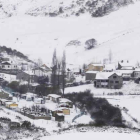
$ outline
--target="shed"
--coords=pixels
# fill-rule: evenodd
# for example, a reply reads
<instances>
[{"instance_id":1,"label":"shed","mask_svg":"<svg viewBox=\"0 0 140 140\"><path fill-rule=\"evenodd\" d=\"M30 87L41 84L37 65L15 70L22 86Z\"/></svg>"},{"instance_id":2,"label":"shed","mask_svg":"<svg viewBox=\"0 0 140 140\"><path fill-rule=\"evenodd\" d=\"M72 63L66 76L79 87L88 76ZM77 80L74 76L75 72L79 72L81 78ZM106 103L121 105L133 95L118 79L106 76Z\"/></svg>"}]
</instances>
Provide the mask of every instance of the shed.
<instances>
[{"instance_id":1,"label":"shed","mask_svg":"<svg viewBox=\"0 0 140 140\"><path fill-rule=\"evenodd\" d=\"M86 74L85 78L87 79L85 80L93 80L91 81L95 80L96 75L98 71L87 71Z\"/></svg>"},{"instance_id":2,"label":"shed","mask_svg":"<svg viewBox=\"0 0 140 140\"><path fill-rule=\"evenodd\" d=\"M42 98L35 98L34 102L37 104L45 104L45 100Z\"/></svg>"},{"instance_id":3,"label":"shed","mask_svg":"<svg viewBox=\"0 0 140 140\"><path fill-rule=\"evenodd\" d=\"M17 108L18 106L18 104L11 102L6 102L5 105L7 108L12 108L10 109L14 108Z\"/></svg>"},{"instance_id":4,"label":"shed","mask_svg":"<svg viewBox=\"0 0 140 140\"><path fill-rule=\"evenodd\" d=\"M71 109L73 106L72 100L71 102L69 99L64 98L60 98L59 100L59 104L62 104L64 103L67 104Z\"/></svg>"},{"instance_id":5,"label":"shed","mask_svg":"<svg viewBox=\"0 0 140 140\"><path fill-rule=\"evenodd\" d=\"M61 110L62 110L64 115L70 115L70 109L68 108L62 107L58 109Z\"/></svg>"},{"instance_id":6,"label":"shed","mask_svg":"<svg viewBox=\"0 0 140 140\"><path fill-rule=\"evenodd\" d=\"M58 102L61 97L60 95L54 94L50 94L46 97L49 97L49 101L50 100L54 102Z\"/></svg>"},{"instance_id":7,"label":"shed","mask_svg":"<svg viewBox=\"0 0 140 140\"><path fill-rule=\"evenodd\" d=\"M55 121L60 121L58 122L64 121L64 115L61 113L56 113L55 117Z\"/></svg>"}]
</instances>

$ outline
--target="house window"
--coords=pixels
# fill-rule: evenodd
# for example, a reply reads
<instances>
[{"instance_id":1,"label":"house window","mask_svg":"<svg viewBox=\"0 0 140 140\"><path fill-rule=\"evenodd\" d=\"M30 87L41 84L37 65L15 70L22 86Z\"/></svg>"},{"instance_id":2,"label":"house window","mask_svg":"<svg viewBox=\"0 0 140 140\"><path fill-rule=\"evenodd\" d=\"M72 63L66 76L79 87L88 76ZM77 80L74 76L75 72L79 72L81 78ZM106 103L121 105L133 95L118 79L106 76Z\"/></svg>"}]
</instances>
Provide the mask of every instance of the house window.
<instances>
[{"instance_id":1,"label":"house window","mask_svg":"<svg viewBox=\"0 0 140 140\"><path fill-rule=\"evenodd\" d=\"M104 85L101 86L104 87Z\"/></svg>"},{"instance_id":2,"label":"house window","mask_svg":"<svg viewBox=\"0 0 140 140\"><path fill-rule=\"evenodd\" d=\"M110 83L115 83L112 81L110 81Z\"/></svg>"},{"instance_id":3,"label":"house window","mask_svg":"<svg viewBox=\"0 0 140 140\"><path fill-rule=\"evenodd\" d=\"M115 83L119 83L119 81L115 81Z\"/></svg>"},{"instance_id":4,"label":"house window","mask_svg":"<svg viewBox=\"0 0 140 140\"><path fill-rule=\"evenodd\" d=\"M117 77L118 76L113 76L113 79L116 79Z\"/></svg>"},{"instance_id":5,"label":"house window","mask_svg":"<svg viewBox=\"0 0 140 140\"><path fill-rule=\"evenodd\" d=\"M8 67L9 69L9 66Z\"/></svg>"},{"instance_id":6,"label":"house window","mask_svg":"<svg viewBox=\"0 0 140 140\"><path fill-rule=\"evenodd\" d=\"M99 85L97 85L97 88L99 88Z\"/></svg>"}]
</instances>

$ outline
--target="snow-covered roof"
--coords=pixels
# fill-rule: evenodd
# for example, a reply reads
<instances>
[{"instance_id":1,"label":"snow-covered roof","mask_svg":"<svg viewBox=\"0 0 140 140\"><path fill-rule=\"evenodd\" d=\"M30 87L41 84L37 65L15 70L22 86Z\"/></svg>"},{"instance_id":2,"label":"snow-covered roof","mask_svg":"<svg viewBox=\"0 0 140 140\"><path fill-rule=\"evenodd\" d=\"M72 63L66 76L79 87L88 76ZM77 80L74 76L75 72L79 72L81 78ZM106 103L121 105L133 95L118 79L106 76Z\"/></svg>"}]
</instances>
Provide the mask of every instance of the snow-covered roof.
<instances>
[{"instance_id":1,"label":"snow-covered roof","mask_svg":"<svg viewBox=\"0 0 140 140\"><path fill-rule=\"evenodd\" d=\"M58 102L62 103L71 102L70 100L65 98L62 98L58 100L60 101Z\"/></svg>"},{"instance_id":2,"label":"snow-covered roof","mask_svg":"<svg viewBox=\"0 0 140 140\"><path fill-rule=\"evenodd\" d=\"M132 74L134 70L117 70L116 69L117 73L124 74Z\"/></svg>"},{"instance_id":3,"label":"snow-covered roof","mask_svg":"<svg viewBox=\"0 0 140 140\"><path fill-rule=\"evenodd\" d=\"M44 99L42 98L35 98L35 101L42 101Z\"/></svg>"},{"instance_id":4,"label":"snow-covered roof","mask_svg":"<svg viewBox=\"0 0 140 140\"><path fill-rule=\"evenodd\" d=\"M64 114L62 113L57 113L58 116L64 116Z\"/></svg>"},{"instance_id":5,"label":"snow-covered roof","mask_svg":"<svg viewBox=\"0 0 140 140\"><path fill-rule=\"evenodd\" d=\"M5 104L9 105L12 104L17 104L13 102L6 102Z\"/></svg>"},{"instance_id":6,"label":"snow-covered roof","mask_svg":"<svg viewBox=\"0 0 140 140\"><path fill-rule=\"evenodd\" d=\"M97 66L103 66L103 64L97 64L99 63L95 64L97 63L93 64L93 63L90 65Z\"/></svg>"},{"instance_id":7,"label":"snow-covered roof","mask_svg":"<svg viewBox=\"0 0 140 140\"><path fill-rule=\"evenodd\" d=\"M25 93L27 94L25 95L29 97L34 96L32 97L37 96L36 94L28 92L29 93Z\"/></svg>"},{"instance_id":8,"label":"snow-covered roof","mask_svg":"<svg viewBox=\"0 0 140 140\"><path fill-rule=\"evenodd\" d=\"M108 79L108 77L109 77L114 73L110 72L100 72L96 74L96 78L94 79Z\"/></svg>"},{"instance_id":9,"label":"snow-covered roof","mask_svg":"<svg viewBox=\"0 0 140 140\"><path fill-rule=\"evenodd\" d=\"M113 64L109 64L105 65L104 71L105 70L115 70L116 68L117 67Z\"/></svg>"},{"instance_id":10,"label":"snow-covered roof","mask_svg":"<svg viewBox=\"0 0 140 140\"><path fill-rule=\"evenodd\" d=\"M119 64L123 67L132 67L133 66L129 61L125 61L123 60L124 61L119 61Z\"/></svg>"},{"instance_id":11,"label":"snow-covered roof","mask_svg":"<svg viewBox=\"0 0 140 140\"><path fill-rule=\"evenodd\" d=\"M100 72L96 74L96 78L94 79L103 80L101 79L106 79L107 80L111 75L116 74L119 76L122 75L120 73L110 72Z\"/></svg>"},{"instance_id":12,"label":"snow-covered roof","mask_svg":"<svg viewBox=\"0 0 140 140\"><path fill-rule=\"evenodd\" d=\"M41 84L35 83L30 83L30 85L34 87L39 85Z\"/></svg>"},{"instance_id":13,"label":"snow-covered roof","mask_svg":"<svg viewBox=\"0 0 140 140\"><path fill-rule=\"evenodd\" d=\"M0 99L2 102L9 102L9 100L4 99Z\"/></svg>"},{"instance_id":14,"label":"snow-covered roof","mask_svg":"<svg viewBox=\"0 0 140 140\"><path fill-rule=\"evenodd\" d=\"M85 73L92 73L96 74L98 71L88 71Z\"/></svg>"},{"instance_id":15,"label":"snow-covered roof","mask_svg":"<svg viewBox=\"0 0 140 140\"><path fill-rule=\"evenodd\" d=\"M137 72L136 71L140 72L140 68L137 68L133 71Z\"/></svg>"},{"instance_id":16,"label":"snow-covered roof","mask_svg":"<svg viewBox=\"0 0 140 140\"><path fill-rule=\"evenodd\" d=\"M27 85L29 83L26 81L22 81L21 80L20 85Z\"/></svg>"},{"instance_id":17,"label":"snow-covered roof","mask_svg":"<svg viewBox=\"0 0 140 140\"><path fill-rule=\"evenodd\" d=\"M56 98L61 98L61 96L56 94L50 94L47 96L51 97Z\"/></svg>"},{"instance_id":18,"label":"snow-covered roof","mask_svg":"<svg viewBox=\"0 0 140 140\"><path fill-rule=\"evenodd\" d=\"M34 71L29 70L31 71L25 71L23 72L29 75L36 75L32 72Z\"/></svg>"},{"instance_id":19,"label":"snow-covered roof","mask_svg":"<svg viewBox=\"0 0 140 140\"><path fill-rule=\"evenodd\" d=\"M124 70L127 69L125 70L130 70L135 68L132 66L122 66L122 68L120 69Z\"/></svg>"},{"instance_id":20,"label":"snow-covered roof","mask_svg":"<svg viewBox=\"0 0 140 140\"><path fill-rule=\"evenodd\" d=\"M65 109L68 109L69 111L69 108L64 107L60 107L53 110L54 111L61 111Z\"/></svg>"}]
</instances>

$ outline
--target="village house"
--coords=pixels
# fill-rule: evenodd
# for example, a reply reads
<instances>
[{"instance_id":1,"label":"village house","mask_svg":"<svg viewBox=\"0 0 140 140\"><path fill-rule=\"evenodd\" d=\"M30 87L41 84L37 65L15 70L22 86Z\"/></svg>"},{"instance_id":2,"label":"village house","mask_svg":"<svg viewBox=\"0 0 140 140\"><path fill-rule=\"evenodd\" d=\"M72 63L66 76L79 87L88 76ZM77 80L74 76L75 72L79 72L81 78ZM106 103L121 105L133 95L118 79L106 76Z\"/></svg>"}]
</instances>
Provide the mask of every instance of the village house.
<instances>
[{"instance_id":1,"label":"village house","mask_svg":"<svg viewBox=\"0 0 140 140\"><path fill-rule=\"evenodd\" d=\"M48 97L48 99L56 103L58 103L60 98L61 98L61 96L56 94L50 94L46 97Z\"/></svg>"},{"instance_id":2,"label":"village house","mask_svg":"<svg viewBox=\"0 0 140 140\"><path fill-rule=\"evenodd\" d=\"M140 68L136 68L133 72L133 76L135 83L139 84L140 82Z\"/></svg>"},{"instance_id":3,"label":"village house","mask_svg":"<svg viewBox=\"0 0 140 140\"><path fill-rule=\"evenodd\" d=\"M60 98L59 101L59 108L61 106L62 107L66 105L67 106L70 108L74 107L73 106L72 100L71 102L69 99L64 98Z\"/></svg>"},{"instance_id":4,"label":"village house","mask_svg":"<svg viewBox=\"0 0 140 140\"><path fill-rule=\"evenodd\" d=\"M5 103L5 107L6 107L10 109L14 109L18 107L18 104L13 102L7 102Z\"/></svg>"},{"instance_id":5,"label":"village house","mask_svg":"<svg viewBox=\"0 0 140 140\"><path fill-rule=\"evenodd\" d=\"M52 110L52 116L56 117L54 116L58 113L63 113L65 115L70 115L70 109L65 107L62 107Z\"/></svg>"},{"instance_id":6,"label":"village house","mask_svg":"<svg viewBox=\"0 0 140 140\"><path fill-rule=\"evenodd\" d=\"M18 69L18 65L12 60L10 60L7 58L6 60L8 61L2 61L0 65L0 68L6 70L12 69L11 70L13 69L16 70Z\"/></svg>"},{"instance_id":7,"label":"village house","mask_svg":"<svg viewBox=\"0 0 140 140\"><path fill-rule=\"evenodd\" d=\"M134 66L127 60L128 61L121 60L123 61L118 62L118 68L116 69L121 70L135 70Z\"/></svg>"},{"instance_id":8,"label":"village house","mask_svg":"<svg viewBox=\"0 0 140 140\"><path fill-rule=\"evenodd\" d=\"M34 71L22 71L18 73L16 78L18 79L16 80L25 81L26 81L30 83L37 83L38 81L38 76L37 76L32 72Z\"/></svg>"},{"instance_id":9,"label":"village house","mask_svg":"<svg viewBox=\"0 0 140 140\"><path fill-rule=\"evenodd\" d=\"M49 76L50 77L52 71L51 68L47 67L45 64L40 67L37 67L33 69L32 69L34 74L38 76L39 77L45 76Z\"/></svg>"},{"instance_id":10,"label":"village house","mask_svg":"<svg viewBox=\"0 0 140 140\"><path fill-rule=\"evenodd\" d=\"M75 78L74 77L74 73L69 69L66 70L66 75L67 81L72 82L73 82Z\"/></svg>"},{"instance_id":11,"label":"village house","mask_svg":"<svg viewBox=\"0 0 140 140\"><path fill-rule=\"evenodd\" d=\"M39 104L45 104L45 100L42 98L35 98L34 101L34 103Z\"/></svg>"},{"instance_id":12,"label":"village house","mask_svg":"<svg viewBox=\"0 0 140 140\"><path fill-rule=\"evenodd\" d=\"M120 89L121 88L123 84L123 80L121 76L115 73L107 72L101 72L97 73L94 83L94 86L97 88L103 88L116 89Z\"/></svg>"},{"instance_id":13,"label":"village house","mask_svg":"<svg viewBox=\"0 0 140 140\"><path fill-rule=\"evenodd\" d=\"M133 74L134 70L116 70L116 72L120 73L122 75L123 81L128 81L133 79Z\"/></svg>"},{"instance_id":14,"label":"village house","mask_svg":"<svg viewBox=\"0 0 140 140\"><path fill-rule=\"evenodd\" d=\"M34 101L35 98L37 98L37 94L32 93L28 92L29 93L23 94L22 93L21 98L26 100L29 101Z\"/></svg>"},{"instance_id":15,"label":"village house","mask_svg":"<svg viewBox=\"0 0 140 140\"><path fill-rule=\"evenodd\" d=\"M88 80L94 81L97 73L99 72L97 71L87 71L85 75L85 79Z\"/></svg>"},{"instance_id":16,"label":"village house","mask_svg":"<svg viewBox=\"0 0 140 140\"><path fill-rule=\"evenodd\" d=\"M55 116L55 121L61 122L64 121L65 118L63 113L56 113Z\"/></svg>"},{"instance_id":17,"label":"village house","mask_svg":"<svg viewBox=\"0 0 140 140\"><path fill-rule=\"evenodd\" d=\"M104 64L100 64L96 63L98 64L94 63L92 63L88 65L86 71L103 71L104 66L102 65Z\"/></svg>"},{"instance_id":18,"label":"village house","mask_svg":"<svg viewBox=\"0 0 140 140\"><path fill-rule=\"evenodd\" d=\"M140 78L140 68L136 68L133 72L134 79Z\"/></svg>"}]
</instances>

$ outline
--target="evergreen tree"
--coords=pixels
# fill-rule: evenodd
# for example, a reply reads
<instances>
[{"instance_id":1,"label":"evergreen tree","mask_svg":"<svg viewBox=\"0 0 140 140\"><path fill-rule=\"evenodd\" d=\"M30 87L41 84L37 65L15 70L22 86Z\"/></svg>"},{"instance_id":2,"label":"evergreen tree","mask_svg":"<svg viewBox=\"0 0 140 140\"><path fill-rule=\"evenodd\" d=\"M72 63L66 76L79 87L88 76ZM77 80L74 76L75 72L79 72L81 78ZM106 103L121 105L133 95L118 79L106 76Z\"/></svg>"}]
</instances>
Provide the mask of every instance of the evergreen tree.
<instances>
[{"instance_id":1,"label":"evergreen tree","mask_svg":"<svg viewBox=\"0 0 140 140\"><path fill-rule=\"evenodd\" d=\"M66 79L66 55L64 50L62 60L62 86L63 96L64 98L64 94L66 82L65 77Z\"/></svg>"}]
</instances>

